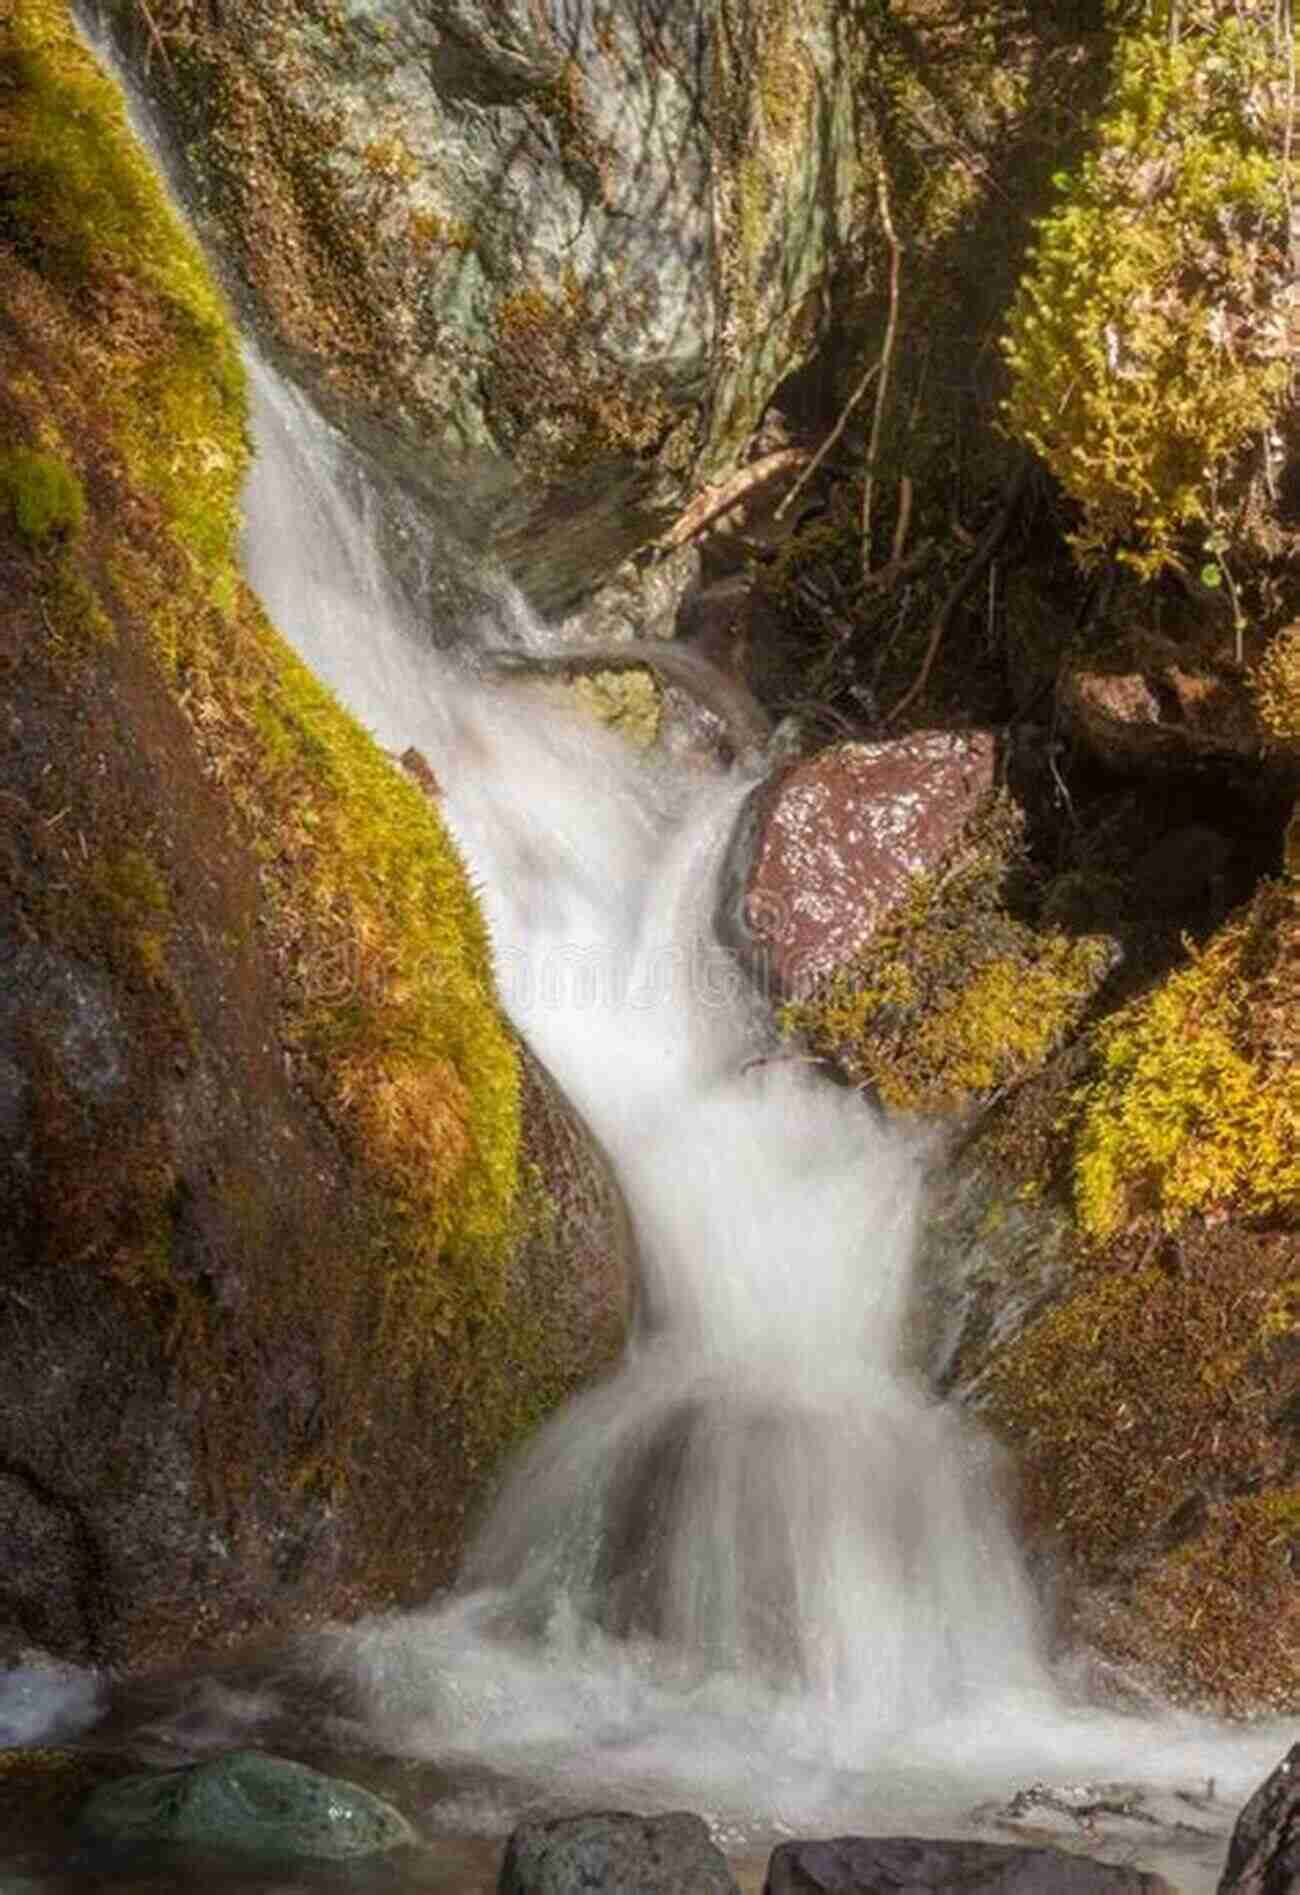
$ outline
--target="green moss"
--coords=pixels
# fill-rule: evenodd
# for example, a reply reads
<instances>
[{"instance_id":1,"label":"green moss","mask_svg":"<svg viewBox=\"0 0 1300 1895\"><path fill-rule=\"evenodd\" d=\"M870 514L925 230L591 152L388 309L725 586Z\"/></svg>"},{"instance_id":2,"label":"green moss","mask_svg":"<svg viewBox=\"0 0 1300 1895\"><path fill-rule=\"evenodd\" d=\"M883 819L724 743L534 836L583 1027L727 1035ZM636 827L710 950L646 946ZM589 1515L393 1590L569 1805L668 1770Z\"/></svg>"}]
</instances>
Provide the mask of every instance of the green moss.
<instances>
[{"instance_id":1,"label":"green moss","mask_svg":"<svg viewBox=\"0 0 1300 1895\"><path fill-rule=\"evenodd\" d=\"M1073 175L1061 177L1058 207L1043 221L1010 318L1005 347L1013 378L1006 416L1013 431L1040 453L1082 511L1076 550L1115 549L1144 576L1200 547L1199 557L1224 553L1245 531L1240 503L1248 453L1281 416L1289 384L1291 345L1285 311L1291 280L1285 225L1285 88L1275 82L1287 65L1270 12L1259 8L1227 16L1212 0L1192 0L1181 8L1181 33L1169 33L1167 4L1156 5L1119 37L1110 98L1095 130L1092 152Z\"/></svg>"},{"instance_id":2,"label":"green moss","mask_svg":"<svg viewBox=\"0 0 1300 1895\"><path fill-rule=\"evenodd\" d=\"M171 922L171 902L166 882L155 864L139 848L128 848L94 866L89 879L96 898L106 913L110 928L127 949L127 953L148 976L157 978L163 970L166 934Z\"/></svg>"},{"instance_id":3,"label":"green moss","mask_svg":"<svg viewBox=\"0 0 1300 1895\"><path fill-rule=\"evenodd\" d=\"M657 740L662 720L662 701L656 681L649 671L611 671L575 678L572 687L575 698L599 721L624 735L639 748L649 748Z\"/></svg>"},{"instance_id":4,"label":"green moss","mask_svg":"<svg viewBox=\"0 0 1300 1895\"><path fill-rule=\"evenodd\" d=\"M887 1104L901 1110L941 1114L1023 1078L1038 1068L1077 1023L1113 956L1103 938L1073 938L1057 931L1037 933L1008 915L1001 904L1002 888L1018 849L1018 824L1007 805L998 803L972 834L963 858L944 872L919 879L900 911L875 932L867 949L809 1000L783 1009L783 1026L806 1035L816 1051L835 1060L856 1082L870 1084Z\"/></svg>"},{"instance_id":5,"label":"green moss","mask_svg":"<svg viewBox=\"0 0 1300 1895\"><path fill-rule=\"evenodd\" d=\"M1081 1094L1082 1120L1074 1149L1075 1196L1080 1223L1091 1236L1102 1238L1143 1216L1173 1230L1191 1215L1300 1213L1300 1093L1294 1074L1294 1049L1300 1025L1300 890L1289 882L1269 887L1184 967L1100 1026L1095 1037L1098 1074Z\"/></svg>"},{"instance_id":6,"label":"green moss","mask_svg":"<svg viewBox=\"0 0 1300 1895\"><path fill-rule=\"evenodd\" d=\"M1294 622L1277 633L1266 648L1252 675L1253 694L1261 723L1272 738L1288 744L1300 741L1300 622Z\"/></svg>"},{"instance_id":7,"label":"green moss","mask_svg":"<svg viewBox=\"0 0 1300 1895\"><path fill-rule=\"evenodd\" d=\"M0 455L0 500L4 503L20 536L32 546L41 546L53 540L70 538L79 530L85 515L85 496L79 477L57 457L20 447Z\"/></svg>"},{"instance_id":8,"label":"green moss","mask_svg":"<svg viewBox=\"0 0 1300 1895\"><path fill-rule=\"evenodd\" d=\"M0 239L21 261L5 278L7 296L21 294L34 354L60 366L8 385L29 432L93 456L111 503L85 523L121 619L151 628L158 666L187 721L208 777L224 794L237 831L262 863L261 929L278 975L282 1039L374 1197L374 1242L356 1265L373 1273L388 1366L444 1357L443 1339L501 1317L515 1208L521 1109L516 1051L496 1004L487 935L463 866L436 809L398 771L285 647L240 581L234 555L239 489L248 458L244 388L235 333L202 259L133 138L118 95L77 36L63 0L17 0L0 31ZM110 957L166 985L166 881L137 843L124 843L90 864L87 891ZM145 1219L121 1253L149 1293L168 1269L168 1229ZM68 582L94 625L108 621Z\"/></svg>"},{"instance_id":9,"label":"green moss","mask_svg":"<svg viewBox=\"0 0 1300 1895\"><path fill-rule=\"evenodd\" d=\"M213 585L227 580L238 515L238 495L248 458L244 382L236 338L200 253L169 206L160 182L130 131L121 99L79 39L61 0L20 0L8 24L4 53L4 139L0 146L0 231L48 272L80 282L118 280L116 314L123 323L122 344L105 359L100 399L114 420L117 443L133 479L160 504L174 531ZM123 276L135 291L123 296Z\"/></svg>"}]
</instances>

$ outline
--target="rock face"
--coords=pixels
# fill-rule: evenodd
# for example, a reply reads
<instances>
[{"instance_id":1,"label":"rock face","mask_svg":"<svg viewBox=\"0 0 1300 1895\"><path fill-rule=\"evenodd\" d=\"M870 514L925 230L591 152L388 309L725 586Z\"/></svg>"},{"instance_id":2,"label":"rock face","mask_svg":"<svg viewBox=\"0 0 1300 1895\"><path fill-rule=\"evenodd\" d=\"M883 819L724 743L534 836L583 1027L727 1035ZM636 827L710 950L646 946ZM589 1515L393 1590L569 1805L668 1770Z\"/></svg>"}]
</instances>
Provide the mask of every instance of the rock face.
<instances>
[{"instance_id":1,"label":"rock face","mask_svg":"<svg viewBox=\"0 0 1300 1895\"><path fill-rule=\"evenodd\" d=\"M1174 1895L1170 1884L1160 1876L1098 1863L1051 1848L1028 1848L979 1842L847 1837L825 1841L780 1844L771 1858L763 1895L891 1895L891 1891L962 1891L964 1895L1163 1895Z\"/></svg>"},{"instance_id":2,"label":"rock face","mask_svg":"<svg viewBox=\"0 0 1300 1895\"><path fill-rule=\"evenodd\" d=\"M1296 1744L1255 1793L1238 1818L1218 1895L1292 1895L1300 1885L1300 1744Z\"/></svg>"},{"instance_id":3,"label":"rock face","mask_svg":"<svg viewBox=\"0 0 1300 1895\"><path fill-rule=\"evenodd\" d=\"M251 295L270 340L354 433L437 501L451 529L473 548L488 546L541 606L562 608L681 508L695 478L732 465L778 381L806 357L819 331L826 284L853 231L860 152L847 90L844 10L829 0L718 8L701 0L661 10L622 0L597 10L519 0L491 9L454 0L353 0L328 12L250 0L198 12L181 0L159 0L147 28L133 3L109 8L186 161L198 213Z\"/></svg>"},{"instance_id":4,"label":"rock face","mask_svg":"<svg viewBox=\"0 0 1300 1895\"><path fill-rule=\"evenodd\" d=\"M236 350L223 309L59 0L19 0L0 24L0 141L8 168L0 244L0 439L64 441L63 457L0 455L0 1352L0 1656L32 1644L78 1662L128 1668L213 1653L245 1634L426 1596L454 1572L470 1512L502 1450L617 1353L629 1294L627 1222L608 1165L546 1075L523 1055L498 1006L484 924L437 810L295 664L240 581L232 552L246 413ZM76 505L34 507L51 463ZM94 163L67 152L67 126L83 128Z\"/></svg>"},{"instance_id":5,"label":"rock face","mask_svg":"<svg viewBox=\"0 0 1300 1895\"><path fill-rule=\"evenodd\" d=\"M994 784L994 743L989 733L919 732L895 741L838 744L791 766L755 790L740 817L724 869L720 910L721 932L753 973L781 998L800 998L864 947L878 924L902 902L916 878L941 863Z\"/></svg>"},{"instance_id":6,"label":"rock face","mask_svg":"<svg viewBox=\"0 0 1300 1895\"><path fill-rule=\"evenodd\" d=\"M416 1833L396 1809L367 1790L296 1763L254 1751L240 1751L174 1771L122 1778L94 1790L79 1815L82 1827L97 1840L115 1845L178 1844L262 1856L347 1862L375 1856L417 1841Z\"/></svg>"},{"instance_id":7,"label":"rock face","mask_svg":"<svg viewBox=\"0 0 1300 1895\"><path fill-rule=\"evenodd\" d=\"M724 1856L712 1842L703 1819L687 1812L648 1817L615 1812L528 1821L516 1828L509 1841L497 1884L499 1895L564 1895L575 1889L643 1892L647 1895L740 1895Z\"/></svg>"}]
</instances>

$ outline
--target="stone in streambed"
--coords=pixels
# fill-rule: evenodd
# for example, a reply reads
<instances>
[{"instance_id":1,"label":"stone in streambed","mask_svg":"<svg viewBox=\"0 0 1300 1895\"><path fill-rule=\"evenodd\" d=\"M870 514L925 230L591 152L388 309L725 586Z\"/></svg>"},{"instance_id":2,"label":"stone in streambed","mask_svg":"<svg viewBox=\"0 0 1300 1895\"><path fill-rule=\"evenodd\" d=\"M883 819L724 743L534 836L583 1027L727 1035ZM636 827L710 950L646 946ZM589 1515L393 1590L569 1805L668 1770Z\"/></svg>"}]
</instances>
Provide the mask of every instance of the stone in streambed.
<instances>
[{"instance_id":1,"label":"stone in streambed","mask_svg":"<svg viewBox=\"0 0 1300 1895\"><path fill-rule=\"evenodd\" d=\"M1245 1805L1235 1828L1218 1895L1295 1895L1300 1889L1300 1743L1296 1744Z\"/></svg>"},{"instance_id":2,"label":"stone in streambed","mask_svg":"<svg viewBox=\"0 0 1300 1895\"><path fill-rule=\"evenodd\" d=\"M723 1855L712 1842L705 1822L696 1815L680 1812L648 1817L618 1812L594 1812L571 1817L529 1820L519 1825L510 1837L497 1885L499 1895L567 1895L573 1890L604 1891L619 1895L740 1895Z\"/></svg>"},{"instance_id":3,"label":"stone in streambed","mask_svg":"<svg viewBox=\"0 0 1300 1895\"><path fill-rule=\"evenodd\" d=\"M236 1751L193 1766L154 1775L136 1775L100 1787L87 1800L81 1811L81 1825L99 1841L116 1844L182 1844L249 1854L337 1861L357 1860L417 1842L416 1834L398 1810L366 1790L296 1763L253 1751Z\"/></svg>"},{"instance_id":4,"label":"stone in streambed","mask_svg":"<svg viewBox=\"0 0 1300 1895\"><path fill-rule=\"evenodd\" d=\"M1172 1895L1171 1885L1159 1876L1093 1861L1052 1848L1031 1848L974 1841L847 1837L821 1841L792 1841L776 1848L770 1862L763 1895L903 1895L925 1895L926 1891L961 1891L961 1895L1162 1895Z\"/></svg>"}]
</instances>

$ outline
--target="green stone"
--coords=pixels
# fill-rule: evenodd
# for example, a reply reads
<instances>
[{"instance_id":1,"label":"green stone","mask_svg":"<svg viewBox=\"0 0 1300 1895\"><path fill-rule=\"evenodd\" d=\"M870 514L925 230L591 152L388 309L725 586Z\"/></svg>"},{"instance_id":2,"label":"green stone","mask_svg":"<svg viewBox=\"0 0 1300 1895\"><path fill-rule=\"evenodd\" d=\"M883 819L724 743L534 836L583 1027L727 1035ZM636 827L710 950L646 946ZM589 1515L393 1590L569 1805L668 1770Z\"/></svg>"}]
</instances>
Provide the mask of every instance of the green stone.
<instances>
[{"instance_id":1,"label":"green stone","mask_svg":"<svg viewBox=\"0 0 1300 1895\"><path fill-rule=\"evenodd\" d=\"M82 1806L81 1823L96 1839L117 1844L170 1843L266 1855L347 1861L370 1856L419 1840L405 1818L393 1807L367 1790L293 1762L253 1751L233 1751L210 1761L159 1774L132 1776L99 1786Z\"/></svg>"}]
</instances>

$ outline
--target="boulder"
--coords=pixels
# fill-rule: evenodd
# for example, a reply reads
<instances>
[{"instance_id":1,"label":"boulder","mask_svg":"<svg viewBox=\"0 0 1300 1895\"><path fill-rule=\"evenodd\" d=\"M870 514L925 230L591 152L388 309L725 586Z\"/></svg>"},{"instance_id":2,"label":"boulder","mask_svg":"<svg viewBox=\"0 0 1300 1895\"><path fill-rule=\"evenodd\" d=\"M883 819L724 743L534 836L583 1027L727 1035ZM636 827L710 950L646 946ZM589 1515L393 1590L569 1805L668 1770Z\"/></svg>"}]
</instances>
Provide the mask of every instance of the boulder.
<instances>
[{"instance_id":1,"label":"boulder","mask_svg":"<svg viewBox=\"0 0 1300 1895\"><path fill-rule=\"evenodd\" d=\"M931 731L887 741L839 743L782 770L752 792L737 823L722 874L719 923L724 938L754 975L780 998L801 998L865 947L879 923L902 904L917 877L941 864L994 786L995 748L991 733Z\"/></svg>"},{"instance_id":2,"label":"boulder","mask_svg":"<svg viewBox=\"0 0 1300 1895\"><path fill-rule=\"evenodd\" d=\"M794 1841L780 1845L772 1854L763 1895L897 1895L923 1895L923 1891L961 1891L961 1895L1162 1895L1174 1895L1171 1885L1160 1876L1092 1861L1054 1848L1034 1848L969 1841L847 1837L824 1841Z\"/></svg>"},{"instance_id":3,"label":"boulder","mask_svg":"<svg viewBox=\"0 0 1300 1895\"><path fill-rule=\"evenodd\" d=\"M1300 1743L1295 1744L1246 1804L1235 1827L1225 1868L1218 1887L1218 1895L1293 1895L1300 1886Z\"/></svg>"},{"instance_id":4,"label":"boulder","mask_svg":"<svg viewBox=\"0 0 1300 1895\"><path fill-rule=\"evenodd\" d=\"M674 1813L648 1817L618 1812L594 1812L569 1817L532 1819L519 1825L509 1839L497 1886L499 1895L566 1895L572 1890L609 1891L609 1895L740 1895L723 1854L713 1843L703 1819L691 1813Z\"/></svg>"},{"instance_id":5,"label":"boulder","mask_svg":"<svg viewBox=\"0 0 1300 1895\"><path fill-rule=\"evenodd\" d=\"M1059 701L1066 729L1100 764L1118 772L1184 773L1206 764L1259 759L1265 734L1243 672L1232 663L1149 633L1134 637L1105 658L1075 658L1064 664Z\"/></svg>"},{"instance_id":6,"label":"boulder","mask_svg":"<svg viewBox=\"0 0 1300 1895\"><path fill-rule=\"evenodd\" d=\"M312 10L250 0L197 10L182 0L159 0L146 21L133 0L107 9L182 161L195 213L237 275L274 350L382 463L429 496L461 542L492 553L544 609L563 611L679 513L698 483L734 466L774 389L814 348L835 267L861 229L862 142L853 109L842 10L831 0L740 10L734 20L703 0L659 10L626 0L595 9L546 0L488 8L452 0L349 0L322 20Z\"/></svg>"},{"instance_id":7,"label":"boulder","mask_svg":"<svg viewBox=\"0 0 1300 1895\"><path fill-rule=\"evenodd\" d=\"M11 187L0 224L0 438L64 448L0 455L0 1260L0 1647L126 1671L211 1656L242 1638L425 1598L455 1573L469 1516L502 1454L618 1352L629 1294L627 1220L604 1156L548 1077L523 1055L498 1002L485 923L440 813L290 656L238 574L234 548L248 414L237 343L212 283L67 10L56 0L18 0L0 22L0 132ZM82 496L52 520L32 504L57 473L55 491Z\"/></svg>"},{"instance_id":8,"label":"boulder","mask_svg":"<svg viewBox=\"0 0 1300 1895\"><path fill-rule=\"evenodd\" d=\"M80 1825L94 1840L118 1846L153 1844L197 1846L212 1851L347 1863L418 1842L416 1832L393 1806L367 1790L294 1762L254 1751L236 1751L177 1770L125 1777L98 1786L86 1800L80 1812Z\"/></svg>"}]
</instances>

